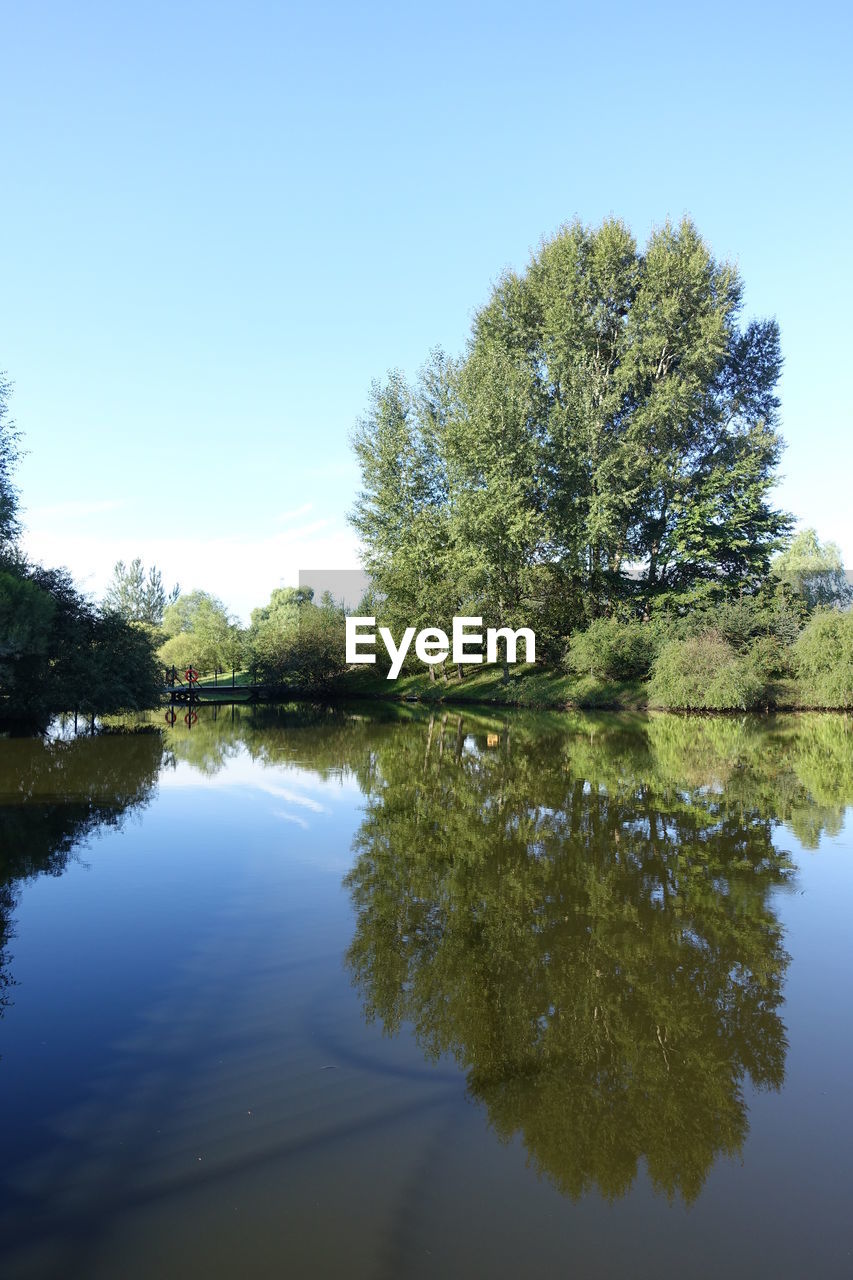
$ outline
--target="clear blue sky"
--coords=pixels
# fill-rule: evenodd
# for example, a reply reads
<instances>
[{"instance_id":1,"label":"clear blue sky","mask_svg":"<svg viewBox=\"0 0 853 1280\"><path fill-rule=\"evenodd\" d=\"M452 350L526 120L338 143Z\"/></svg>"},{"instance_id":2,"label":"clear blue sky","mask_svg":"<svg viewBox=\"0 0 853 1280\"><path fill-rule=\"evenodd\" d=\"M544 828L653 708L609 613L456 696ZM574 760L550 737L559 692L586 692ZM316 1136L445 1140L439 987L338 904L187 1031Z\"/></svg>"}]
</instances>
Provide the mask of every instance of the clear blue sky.
<instances>
[{"instance_id":1,"label":"clear blue sky","mask_svg":"<svg viewBox=\"0 0 853 1280\"><path fill-rule=\"evenodd\" d=\"M64 4L2 4L0 364L15 382L14 413L30 452L19 472L31 549L51 564L66 562L86 589L98 593L117 555L153 557L182 584L216 590L242 615L300 568L355 565L355 546L344 520L358 480L346 441L373 379L395 365L413 374L431 345L460 349L472 315L503 266L523 267L540 238L576 215L591 223L616 213L644 240L653 224L689 212L718 256L737 260L746 285L746 313L779 318L786 364L782 388L786 450L779 501L853 558L853 452L848 371L851 240L851 21L848 6L505 4Z\"/></svg>"}]
</instances>

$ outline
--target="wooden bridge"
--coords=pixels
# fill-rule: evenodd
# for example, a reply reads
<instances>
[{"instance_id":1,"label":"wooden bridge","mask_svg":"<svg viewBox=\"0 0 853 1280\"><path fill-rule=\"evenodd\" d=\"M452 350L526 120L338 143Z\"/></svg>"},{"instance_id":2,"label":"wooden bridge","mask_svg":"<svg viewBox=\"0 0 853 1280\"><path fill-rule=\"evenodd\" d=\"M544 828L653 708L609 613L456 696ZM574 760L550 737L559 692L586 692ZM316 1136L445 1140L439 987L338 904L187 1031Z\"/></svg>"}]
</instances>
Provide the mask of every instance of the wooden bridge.
<instances>
[{"instance_id":1,"label":"wooden bridge","mask_svg":"<svg viewBox=\"0 0 853 1280\"><path fill-rule=\"evenodd\" d=\"M260 701L275 696L281 696L283 691L279 687L266 684L237 684L233 670L230 681L226 679L220 683L216 675L213 684L200 684L198 671L191 666L181 673L174 667L166 669L163 693L172 706Z\"/></svg>"}]
</instances>

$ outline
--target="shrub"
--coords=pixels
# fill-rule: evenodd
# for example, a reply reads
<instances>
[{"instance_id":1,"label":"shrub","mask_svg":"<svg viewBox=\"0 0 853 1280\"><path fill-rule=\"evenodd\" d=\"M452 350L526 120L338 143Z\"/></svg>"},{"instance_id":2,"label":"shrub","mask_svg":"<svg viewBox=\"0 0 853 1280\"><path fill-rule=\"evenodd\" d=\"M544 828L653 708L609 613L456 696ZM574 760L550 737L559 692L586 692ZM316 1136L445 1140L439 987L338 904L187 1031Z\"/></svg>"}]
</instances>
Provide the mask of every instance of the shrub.
<instances>
[{"instance_id":1,"label":"shrub","mask_svg":"<svg viewBox=\"0 0 853 1280\"><path fill-rule=\"evenodd\" d=\"M717 631L707 631L703 634L665 643L654 663L649 692L651 705L678 709L715 710L748 709L760 705L765 691L765 682L752 654L741 655Z\"/></svg>"},{"instance_id":2,"label":"shrub","mask_svg":"<svg viewBox=\"0 0 853 1280\"><path fill-rule=\"evenodd\" d=\"M749 656L761 677L766 681L789 677L792 673L792 648L775 634L760 635L749 647Z\"/></svg>"},{"instance_id":3,"label":"shrub","mask_svg":"<svg viewBox=\"0 0 853 1280\"><path fill-rule=\"evenodd\" d=\"M306 600L291 619L272 619L256 629L251 661L257 677L262 683L322 690L331 687L345 671L345 621L342 612L332 605L316 605Z\"/></svg>"},{"instance_id":4,"label":"shrub","mask_svg":"<svg viewBox=\"0 0 853 1280\"><path fill-rule=\"evenodd\" d=\"M794 658L796 671L799 678L801 701L807 705L825 708L853 708L853 613L828 609L816 612L809 621L794 646Z\"/></svg>"},{"instance_id":5,"label":"shrub","mask_svg":"<svg viewBox=\"0 0 853 1280\"><path fill-rule=\"evenodd\" d=\"M593 622L586 631L576 634L571 638L568 656L568 667L578 675L589 675L605 679L633 679L646 676L651 668L658 645L658 633L651 625L633 621L625 622L602 618Z\"/></svg>"},{"instance_id":6,"label":"shrub","mask_svg":"<svg viewBox=\"0 0 853 1280\"><path fill-rule=\"evenodd\" d=\"M754 597L747 596L729 599L719 603L707 617L703 626L697 628L698 635L709 630L719 633L725 641L737 650L746 650L754 639L765 629L766 619L763 611Z\"/></svg>"},{"instance_id":7,"label":"shrub","mask_svg":"<svg viewBox=\"0 0 853 1280\"><path fill-rule=\"evenodd\" d=\"M290 642L287 655L286 672L302 687L321 690L333 686L346 670L345 651L345 623L343 615L335 608L310 605L301 610L299 625Z\"/></svg>"}]
</instances>

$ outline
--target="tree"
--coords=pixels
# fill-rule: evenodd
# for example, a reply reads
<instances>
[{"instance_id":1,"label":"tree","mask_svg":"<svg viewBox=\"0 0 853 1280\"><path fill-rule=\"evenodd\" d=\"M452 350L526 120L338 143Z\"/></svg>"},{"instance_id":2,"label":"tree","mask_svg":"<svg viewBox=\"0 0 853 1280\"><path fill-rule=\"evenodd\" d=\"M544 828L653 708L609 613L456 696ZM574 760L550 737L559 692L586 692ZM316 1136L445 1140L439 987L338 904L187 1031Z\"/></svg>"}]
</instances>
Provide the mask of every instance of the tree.
<instances>
[{"instance_id":1,"label":"tree","mask_svg":"<svg viewBox=\"0 0 853 1280\"><path fill-rule=\"evenodd\" d=\"M844 572L840 550L834 542L821 543L814 528L807 528L795 536L786 549L776 556L772 563L772 573L775 578L787 585L803 599L809 609L824 606L846 608L853 600L853 589Z\"/></svg>"},{"instance_id":2,"label":"tree","mask_svg":"<svg viewBox=\"0 0 853 1280\"><path fill-rule=\"evenodd\" d=\"M682 639L672 639L665 643L654 662L649 690L650 703L654 706L681 709L750 709L759 705L767 696L761 670L751 654L740 653L718 631L711 630Z\"/></svg>"},{"instance_id":3,"label":"tree","mask_svg":"<svg viewBox=\"0 0 853 1280\"><path fill-rule=\"evenodd\" d=\"M184 669L191 663L202 673L223 671L240 664L243 650L243 634L238 624L219 599L204 591L197 590L180 596L164 610L163 629L168 638L158 652L162 663Z\"/></svg>"},{"instance_id":4,"label":"tree","mask_svg":"<svg viewBox=\"0 0 853 1280\"><path fill-rule=\"evenodd\" d=\"M297 626L290 637L283 658L281 673L287 681L305 689L321 691L330 689L346 670L345 647L345 619L343 611L327 598L319 606L310 603L300 610Z\"/></svg>"},{"instance_id":5,"label":"tree","mask_svg":"<svg viewBox=\"0 0 853 1280\"><path fill-rule=\"evenodd\" d=\"M450 419L458 410L457 366L437 350L432 352L414 388L409 388L401 374L391 372L385 384L373 383L368 411L359 422L351 440L362 470L362 487L350 518L364 545L366 567L380 603L381 622L394 630L407 626L447 626L454 613L460 612L467 593L466 570L459 559L450 501L446 432Z\"/></svg>"},{"instance_id":6,"label":"tree","mask_svg":"<svg viewBox=\"0 0 853 1280\"><path fill-rule=\"evenodd\" d=\"M55 612L55 605L50 595L25 578L11 572L0 570L0 661L19 658L26 654L42 656L47 652L48 639Z\"/></svg>"},{"instance_id":7,"label":"tree","mask_svg":"<svg viewBox=\"0 0 853 1280\"><path fill-rule=\"evenodd\" d=\"M19 525L17 516L18 502L18 495L12 479L12 475L19 456L19 434L8 414L8 401L11 385L4 374L0 371L0 552L13 543L19 531Z\"/></svg>"},{"instance_id":8,"label":"tree","mask_svg":"<svg viewBox=\"0 0 853 1280\"><path fill-rule=\"evenodd\" d=\"M247 640L250 665L256 677L273 684L285 682L287 669L287 657L290 645L298 629L300 613L313 601L313 588L274 588L268 604L252 610Z\"/></svg>"},{"instance_id":9,"label":"tree","mask_svg":"<svg viewBox=\"0 0 853 1280\"><path fill-rule=\"evenodd\" d=\"M78 593L65 570L48 570L19 558L7 558L0 578L0 719L29 722L39 727L54 712L78 710L94 714L143 709L157 704L162 681L154 660L150 631L114 614L100 610Z\"/></svg>"},{"instance_id":10,"label":"tree","mask_svg":"<svg viewBox=\"0 0 853 1280\"><path fill-rule=\"evenodd\" d=\"M135 558L128 566L121 560L114 565L113 576L104 598L104 608L128 621L142 623L157 627L161 626L165 609L176 601L180 594L180 588L177 584L167 593L163 585L161 571L153 564L146 574L141 558Z\"/></svg>"},{"instance_id":11,"label":"tree","mask_svg":"<svg viewBox=\"0 0 853 1280\"><path fill-rule=\"evenodd\" d=\"M436 356L413 388L397 373L373 390L370 408L353 437L363 485L351 518L363 542L365 564L388 604L416 626L416 612L439 596L446 610L482 613L490 625L529 623L555 637L628 599L637 613L758 587L791 522L768 501L781 449L775 388L781 368L778 327L770 320L739 326L742 286L734 267L716 261L690 221L656 230L641 253L625 225L610 219L594 230L575 222L544 243L524 273L506 272L475 317L467 352L458 364Z\"/></svg>"},{"instance_id":12,"label":"tree","mask_svg":"<svg viewBox=\"0 0 853 1280\"><path fill-rule=\"evenodd\" d=\"M252 610L251 617L251 628L257 629L269 624L275 627L288 626L297 620L300 608L313 601L313 588L296 588L289 587L274 589L268 604Z\"/></svg>"},{"instance_id":13,"label":"tree","mask_svg":"<svg viewBox=\"0 0 853 1280\"><path fill-rule=\"evenodd\" d=\"M273 591L269 605L252 611L249 644L252 666L258 679L266 684L293 685L308 689L324 690L332 686L346 668L344 613L328 592L324 592L320 605L314 604L312 588L279 588Z\"/></svg>"}]
</instances>

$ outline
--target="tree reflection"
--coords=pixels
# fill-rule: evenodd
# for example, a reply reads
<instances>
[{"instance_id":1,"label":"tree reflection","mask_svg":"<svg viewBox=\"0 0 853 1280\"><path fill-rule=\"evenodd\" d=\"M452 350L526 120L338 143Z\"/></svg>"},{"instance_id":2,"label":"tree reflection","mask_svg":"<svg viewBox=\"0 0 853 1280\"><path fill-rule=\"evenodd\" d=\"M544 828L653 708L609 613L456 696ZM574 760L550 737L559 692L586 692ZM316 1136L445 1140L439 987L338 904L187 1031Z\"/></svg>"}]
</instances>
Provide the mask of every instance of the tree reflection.
<instances>
[{"instance_id":1,"label":"tree reflection","mask_svg":"<svg viewBox=\"0 0 853 1280\"><path fill-rule=\"evenodd\" d=\"M0 950L7 939L16 886L34 874L59 874L81 843L146 801L163 764L181 761L211 776L241 753L267 768L299 766L325 778L355 776L366 800L348 885L356 911L356 928L347 961L368 1013L392 1034L408 1021L428 1056L453 1055L502 1140L519 1134L534 1166L571 1197L595 1187L611 1198L626 1193L643 1163L657 1189L689 1201L698 1194L715 1158L739 1153L747 1133L746 1087L779 1088L787 1048L781 1006L787 958L772 895L792 877L792 862L780 848L789 830L809 849L840 828L845 807L853 803L853 721L837 716L718 718L555 714L425 713L420 709L301 706L202 709L196 726L53 742L0 740Z\"/></svg>"},{"instance_id":2,"label":"tree reflection","mask_svg":"<svg viewBox=\"0 0 853 1280\"><path fill-rule=\"evenodd\" d=\"M790 878L792 862L771 843L775 816L762 791L773 787L762 770L750 788L742 741L733 763L725 741L709 753L702 722L666 718L640 729L588 720L571 732L474 734L448 717L402 735L380 756L348 883L356 910L356 931L347 959L369 1018L379 1018L390 1034L408 1020L429 1057L450 1053L466 1071L471 1094L485 1103L493 1127L504 1140L519 1132L536 1169L573 1198L594 1187L610 1198L627 1192L643 1159L655 1188L690 1201L697 1195L715 1158L738 1153L748 1130L743 1084L778 1089L783 1079L786 1039L780 1011L787 958L769 892Z\"/></svg>"},{"instance_id":3,"label":"tree reflection","mask_svg":"<svg viewBox=\"0 0 853 1280\"><path fill-rule=\"evenodd\" d=\"M163 736L155 729L132 732L100 732L94 736L51 741L40 738L0 739L0 1010L13 982L7 968L7 950L18 885L40 874L60 875L76 849L103 827L120 825L126 815L146 802L155 784L163 759Z\"/></svg>"}]
</instances>

